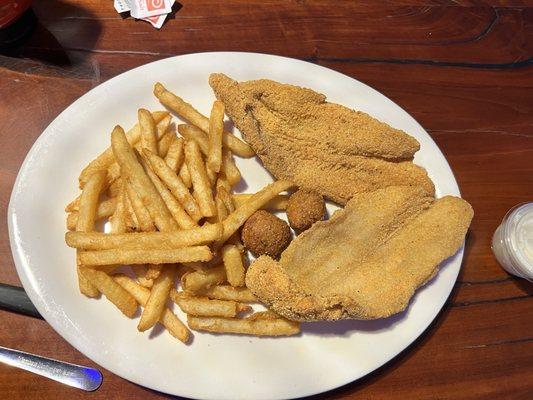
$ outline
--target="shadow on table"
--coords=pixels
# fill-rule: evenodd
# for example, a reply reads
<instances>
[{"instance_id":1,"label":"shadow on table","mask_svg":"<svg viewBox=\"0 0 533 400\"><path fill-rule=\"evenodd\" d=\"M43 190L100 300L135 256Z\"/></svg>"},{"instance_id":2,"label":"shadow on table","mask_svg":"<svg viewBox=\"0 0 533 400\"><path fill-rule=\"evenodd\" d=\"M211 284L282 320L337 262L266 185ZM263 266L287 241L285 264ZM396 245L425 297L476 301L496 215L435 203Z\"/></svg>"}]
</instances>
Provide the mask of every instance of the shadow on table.
<instances>
[{"instance_id":1,"label":"shadow on table","mask_svg":"<svg viewBox=\"0 0 533 400\"><path fill-rule=\"evenodd\" d=\"M525 279L513 277L514 282L516 286L517 286L524 292L529 296L533 296L533 282L528 281Z\"/></svg>"},{"instance_id":2,"label":"shadow on table","mask_svg":"<svg viewBox=\"0 0 533 400\"><path fill-rule=\"evenodd\" d=\"M168 15L166 19L165 24L163 25L163 29L164 27L170 20L174 20L176 14L183 6L182 4L176 1L173 5L171 11Z\"/></svg>"},{"instance_id":3,"label":"shadow on table","mask_svg":"<svg viewBox=\"0 0 533 400\"><path fill-rule=\"evenodd\" d=\"M58 0L50 0L43 3L37 2L14 24L10 38L2 40L0 44L0 66L11 70L25 73L39 71L39 74L56 76L57 75L83 75L83 70L88 69L87 73L91 74L91 68L84 68L92 50L101 33L101 24L96 16L85 8ZM83 38L83 51L68 52L52 32L56 30L62 32L68 38Z\"/></svg>"}]
</instances>

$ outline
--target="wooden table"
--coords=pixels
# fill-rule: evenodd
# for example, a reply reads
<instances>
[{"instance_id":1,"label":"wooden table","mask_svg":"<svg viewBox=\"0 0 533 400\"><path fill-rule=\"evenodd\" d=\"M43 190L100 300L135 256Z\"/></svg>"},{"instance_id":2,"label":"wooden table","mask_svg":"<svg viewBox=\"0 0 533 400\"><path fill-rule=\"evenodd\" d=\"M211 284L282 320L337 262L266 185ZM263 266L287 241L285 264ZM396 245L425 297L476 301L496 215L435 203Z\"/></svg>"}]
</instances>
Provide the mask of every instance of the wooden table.
<instances>
[{"instance_id":1,"label":"wooden table","mask_svg":"<svg viewBox=\"0 0 533 400\"><path fill-rule=\"evenodd\" d=\"M533 4L525 0L463 0L448 2L441 0L404 0L392 2L369 0L347 1L266 0L258 1L182 1L172 18L159 32L144 22L120 18L109 1L94 0L34 1L39 24L31 39L8 56L0 56L0 180L1 218L4 222L11 189L25 154L47 125L69 104L95 86L131 68L166 57L193 52L232 50L271 53L302 59L337 70L365 82L400 104L426 128L445 154L458 179L462 194L473 206L476 214L467 239L464 263L450 300L425 334L397 358L364 379L315 398L342 399L450 399L495 398L531 399L533 394L533 284L510 276L496 263L490 248L492 234L509 208L518 203L533 200ZM8 399L68 399L157 398L166 397L104 372L104 385L95 393L87 394L0 364L0 397ZM69 345L43 321L0 311L0 344L76 363L96 365ZM1 282L20 285L12 260L6 223L0 225Z\"/></svg>"}]
</instances>

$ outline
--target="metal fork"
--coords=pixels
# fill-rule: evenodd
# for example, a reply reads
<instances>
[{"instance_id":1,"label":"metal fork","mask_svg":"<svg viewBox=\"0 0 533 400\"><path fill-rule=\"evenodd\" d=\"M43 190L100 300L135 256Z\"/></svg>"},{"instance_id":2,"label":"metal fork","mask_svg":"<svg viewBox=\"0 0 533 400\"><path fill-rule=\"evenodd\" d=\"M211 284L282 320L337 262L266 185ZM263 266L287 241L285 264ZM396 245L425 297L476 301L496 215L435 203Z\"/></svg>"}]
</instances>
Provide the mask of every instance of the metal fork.
<instances>
[{"instance_id":1,"label":"metal fork","mask_svg":"<svg viewBox=\"0 0 533 400\"><path fill-rule=\"evenodd\" d=\"M56 360L0 346L0 362L12 366L43 376L61 383L87 391L95 391L102 383L102 375L99 370ZM38 318L42 318L23 289L19 287L4 284L0 284L0 308Z\"/></svg>"},{"instance_id":2,"label":"metal fork","mask_svg":"<svg viewBox=\"0 0 533 400\"><path fill-rule=\"evenodd\" d=\"M102 384L102 374L96 369L68 363L16 350L10 349L0 346L0 362L4 363L8 365L23 369L48 378L67 385L87 391L94 391Z\"/></svg>"}]
</instances>

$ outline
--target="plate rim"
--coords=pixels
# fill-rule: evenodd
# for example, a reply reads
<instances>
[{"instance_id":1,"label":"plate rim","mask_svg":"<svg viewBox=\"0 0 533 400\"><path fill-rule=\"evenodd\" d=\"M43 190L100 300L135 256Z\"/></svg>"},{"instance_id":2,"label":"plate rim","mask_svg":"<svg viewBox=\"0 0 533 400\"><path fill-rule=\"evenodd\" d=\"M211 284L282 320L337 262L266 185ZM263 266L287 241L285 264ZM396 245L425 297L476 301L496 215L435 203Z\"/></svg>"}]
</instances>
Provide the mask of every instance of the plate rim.
<instances>
[{"instance_id":1,"label":"plate rim","mask_svg":"<svg viewBox=\"0 0 533 400\"><path fill-rule=\"evenodd\" d=\"M282 59L286 62L293 62L307 64L339 74L364 86L371 91L390 102L407 114L426 135L440 153L453 178L453 188L457 196L461 196L459 186L454 173L445 155L430 135L415 118L402 107L387 96L360 80L333 69L307 61L290 57L257 52L223 51L205 51L178 55L159 59L136 67L123 72L90 89L70 104L50 122L37 138L27 153L18 171L10 196L7 212L9 243L17 274L26 292L37 309L54 331L78 351L100 367L122 378L139 385L163 393L185 397L189 395L171 393L164 391L155 385L129 377L113 368L105 367L82 349L82 343L77 341L74 333L63 330L56 322L54 315L47 307L44 297L39 294L32 285L26 272L16 239L14 220L16 216L14 204L23 178L33 157L48 136L52 134L56 125L61 123L69 114L79 107L89 94L93 96L101 91L105 91L107 86L110 82L125 79L127 74L147 67L151 65L175 59L198 56L198 55L219 57L224 56L261 56L276 59ZM423 329L401 349L393 354L390 358L362 376L331 385L322 390L305 392L296 396L276 397L280 399L292 399L324 393L360 380L392 362L402 353L411 349L420 337L425 334L442 311L453 291L464 260L464 251L465 239L461 247L451 258L458 259L459 266L451 281L450 289L443 303ZM193 397L197 398L210 398L208 397Z\"/></svg>"}]
</instances>

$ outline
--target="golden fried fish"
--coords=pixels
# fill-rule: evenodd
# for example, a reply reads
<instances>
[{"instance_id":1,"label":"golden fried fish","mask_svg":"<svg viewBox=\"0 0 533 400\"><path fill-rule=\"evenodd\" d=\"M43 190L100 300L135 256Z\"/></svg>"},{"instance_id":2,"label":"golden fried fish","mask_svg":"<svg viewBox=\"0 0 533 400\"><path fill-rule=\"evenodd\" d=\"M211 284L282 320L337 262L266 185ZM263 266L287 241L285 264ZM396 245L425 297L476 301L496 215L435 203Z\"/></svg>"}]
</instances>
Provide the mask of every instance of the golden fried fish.
<instances>
[{"instance_id":1,"label":"golden fried fish","mask_svg":"<svg viewBox=\"0 0 533 400\"><path fill-rule=\"evenodd\" d=\"M217 98L224 103L227 113L263 162L265 167L277 178L292 181L302 188L312 190L343 205L356 193L372 191L383 187L403 185L422 187L433 196L434 187L425 170L411 161L419 146L418 141L401 130L395 129L363 112L355 111L340 105L326 102L326 97L311 90L264 79L240 83L222 74L211 74L209 82Z\"/></svg>"},{"instance_id":2,"label":"golden fried fish","mask_svg":"<svg viewBox=\"0 0 533 400\"><path fill-rule=\"evenodd\" d=\"M462 244L473 215L472 207L461 198L449 196L436 200L419 187L399 186L354 195L343 210L337 211L330 220L318 222L294 240L282 254L279 263L268 256L259 257L249 268L246 275L246 284L256 297L279 314L289 319L302 321L352 319L374 319L388 317L405 309L416 289L433 277L442 261L456 253Z\"/></svg>"}]
</instances>

